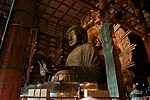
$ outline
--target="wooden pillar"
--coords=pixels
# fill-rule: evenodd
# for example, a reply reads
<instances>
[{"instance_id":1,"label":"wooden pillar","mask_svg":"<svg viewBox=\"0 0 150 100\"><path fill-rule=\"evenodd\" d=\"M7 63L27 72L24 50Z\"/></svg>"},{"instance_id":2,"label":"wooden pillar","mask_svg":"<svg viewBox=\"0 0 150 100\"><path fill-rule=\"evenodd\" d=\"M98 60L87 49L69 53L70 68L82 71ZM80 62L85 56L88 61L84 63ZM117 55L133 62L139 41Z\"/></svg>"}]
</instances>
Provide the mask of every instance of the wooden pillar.
<instances>
[{"instance_id":1,"label":"wooden pillar","mask_svg":"<svg viewBox=\"0 0 150 100\"><path fill-rule=\"evenodd\" d=\"M33 57L35 53L35 48L37 41L36 43L37 35L37 30L31 30L30 34L31 32L31 46L30 53L28 66L26 79L26 83L27 85L30 84L31 71L32 69L31 70L32 65Z\"/></svg>"},{"instance_id":2,"label":"wooden pillar","mask_svg":"<svg viewBox=\"0 0 150 100\"><path fill-rule=\"evenodd\" d=\"M119 97L119 99L124 100L126 100L125 95L123 84L122 76L121 71L121 65L119 60L119 56L118 53L119 55L117 48L112 39L113 30L111 29L112 25L110 22L105 22L102 27L100 31L100 32L102 35L102 46L104 50L103 54L104 54L106 69L107 81L108 89L110 97Z\"/></svg>"},{"instance_id":3,"label":"wooden pillar","mask_svg":"<svg viewBox=\"0 0 150 100\"><path fill-rule=\"evenodd\" d=\"M150 38L149 36L147 40L144 40L144 42L146 49L148 57L149 62L150 60Z\"/></svg>"},{"instance_id":4,"label":"wooden pillar","mask_svg":"<svg viewBox=\"0 0 150 100\"><path fill-rule=\"evenodd\" d=\"M150 60L150 36L148 32L147 24L143 14L142 9L140 9L139 12L141 14L139 14L141 18L140 29L145 36L144 40L143 38L143 42L144 42L147 53L148 57L148 60Z\"/></svg>"},{"instance_id":5,"label":"wooden pillar","mask_svg":"<svg viewBox=\"0 0 150 100\"><path fill-rule=\"evenodd\" d=\"M35 8L36 0L16 0L14 8L12 14L8 30L7 29L7 33L4 39L3 45L0 54L0 100L19 100L19 98L21 90L22 79L24 66L25 66L25 60L27 51L29 35L30 33L30 29L32 26L33 18L33 14L35 10Z\"/></svg>"},{"instance_id":6,"label":"wooden pillar","mask_svg":"<svg viewBox=\"0 0 150 100\"><path fill-rule=\"evenodd\" d=\"M122 100L126 100L125 93L125 89L123 85L123 79L121 69L121 64L119 58L119 54L118 56L119 53L116 45L115 44L113 50L113 54L115 65L116 73L117 81L118 85L119 95L120 98L118 99Z\"/></svg>"},{"instance_id":7,"label":"wooden pillar","mask_svg":"<svg viewBox=\"0 0 150 100\"><path fill-rule=\"evenodd\" d=\"M141 0L138 1L138 4L136 0L132 0L134 5L135 15L138 17L140 25L140 30L143 34L144 35L145 35L144 39L143 37L140 38L143 38L143 41L145 45L148 57L148 60L150 60L150 35L149 37L148 33L149 35L146 21L144 17L143 11L141 7L143 3L143 1Z\"/></svg>"},{"instance_id":8,"label":"wooden pillar","mask_svg":"<svg viewBox=\"0 0 150 100\"><path fill-rule=\"evenodd\" d=\"M119 59L119 57L116 45L113 43L111 35L112 37L113 33L113 28L112 23L110 19L110 15L108 11L109 7L108 9L109 4L108 4L107 0L99 0L100 12L103 12L99 15L105 19L102 27L100 32L102 35L102 46L104 49L104 53L106 69L107 80L108 90L111 98L112 97L118 97L119 95L119 99L122 100L126 100L125 95L123 84L122 76L121 71L121 65Z\"/></svg>"},{"instance_id":9,"label":"wooden pillar","mask_svg":"<svg viewBox=\"0 0 150 100\"><path fill-rule=\"evenodd\" d=\"M140 15L142 22L140 24L140 28L141 32L145 35L145 39L144 37L143 41L144 42L147 53L148 57L148 60L150 60L150 36L148 32L147 24L144 17L142 10L141 8L139 12L140 14L138 15Z\"/></svg>"}]
</instances>

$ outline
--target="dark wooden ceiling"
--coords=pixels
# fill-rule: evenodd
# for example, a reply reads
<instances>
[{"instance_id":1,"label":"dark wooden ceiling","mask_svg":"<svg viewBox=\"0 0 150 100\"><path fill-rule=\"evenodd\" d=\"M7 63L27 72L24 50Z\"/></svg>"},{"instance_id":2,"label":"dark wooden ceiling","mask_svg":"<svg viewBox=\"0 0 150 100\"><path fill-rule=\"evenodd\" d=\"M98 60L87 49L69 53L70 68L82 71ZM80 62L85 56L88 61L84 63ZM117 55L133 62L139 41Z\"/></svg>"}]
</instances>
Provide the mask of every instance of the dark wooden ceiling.
<instances>
[{"instance_id":1,"label":"dark wooden ceiling","mask_svg":"<svg viewBox=\"0 0 150 100\"><path fill-rule=\"evenodd\" d=\"M35 16L38 20L40 17L40 20L46 20L48 24L49 22L52 23L52 22L58 25L60 25L67 28L75 24L80 24L80 20L85 17L86 17L86 16L89 12L90 9L81 4L77 2L75 1L77 0L39 0L37 3L37 8L35 14ZM88 4L86 5L91 5L95 6L96 5L98 1L96 0L88 0Z\"/></svg>"}]
</instances>

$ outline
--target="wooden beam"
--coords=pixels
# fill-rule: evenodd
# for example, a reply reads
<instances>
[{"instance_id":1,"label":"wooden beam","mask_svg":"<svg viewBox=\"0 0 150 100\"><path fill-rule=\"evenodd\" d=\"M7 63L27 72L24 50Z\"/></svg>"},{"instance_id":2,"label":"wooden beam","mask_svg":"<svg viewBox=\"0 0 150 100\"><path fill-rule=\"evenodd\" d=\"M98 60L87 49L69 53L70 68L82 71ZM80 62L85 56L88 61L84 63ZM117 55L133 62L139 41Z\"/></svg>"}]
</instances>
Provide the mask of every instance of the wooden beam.
<instances>
[{"instance_id":1,"label":"wooden beam","mask_svg":"<svg viewBox=\"0 0 150 100\"><path fill-rule=\"evenodd\" d=\"M86 7L95 11L99 10L99 8L94 5L93 5L86 1L82 0L73 0L75 1Z\"/></svg>"},{"instance_id":2,"label":"wooden beam","mask_svg":"<svg viewBox=\"0 0 150 100\"><path fill-rule=\"evenodd\" d=\"M31 42L31 46L30 53L28 66L27 73L26 83L29 84L30 83L31 73L30 74L31 70L30 72L31 68L34 54L35 50L34 52L35 49L37 36L37 31L35 30L31 32L32 38Z\"/></svg>"},{"instance_id":3,"label":"wooden beam","mask_svg":"<svg viewBox=\"0 0 150 100\"><path fill-rule=\"evenodd\" d=\"M144 33L140 32L132 27L127 25L119 20L120 19L115 19L116 22L125 28L133 32L138 35L142 38L146 38L145 37Z\"/></svg>"}]
</instances>

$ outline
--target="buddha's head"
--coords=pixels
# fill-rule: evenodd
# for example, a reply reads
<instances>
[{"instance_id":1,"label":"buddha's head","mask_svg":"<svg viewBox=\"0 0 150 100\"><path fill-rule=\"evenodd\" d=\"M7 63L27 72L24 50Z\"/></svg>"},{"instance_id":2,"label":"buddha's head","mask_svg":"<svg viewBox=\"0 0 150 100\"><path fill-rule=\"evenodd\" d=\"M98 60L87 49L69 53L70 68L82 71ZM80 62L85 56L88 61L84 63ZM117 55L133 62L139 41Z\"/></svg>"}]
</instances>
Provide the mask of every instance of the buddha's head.
<instances>
[{"instance_id":1,"label":"buddha's head","mask_svg":"<svg viewBox=\"0 0 150 100\"><path fill-rule=\"evenodd\" d=\"M67 32L69 44L69 46L74 47L76 47L87 42L87 32L82 26L78 25L73 25L73 26L69 28Z\"/></svg>"}]
</instances>

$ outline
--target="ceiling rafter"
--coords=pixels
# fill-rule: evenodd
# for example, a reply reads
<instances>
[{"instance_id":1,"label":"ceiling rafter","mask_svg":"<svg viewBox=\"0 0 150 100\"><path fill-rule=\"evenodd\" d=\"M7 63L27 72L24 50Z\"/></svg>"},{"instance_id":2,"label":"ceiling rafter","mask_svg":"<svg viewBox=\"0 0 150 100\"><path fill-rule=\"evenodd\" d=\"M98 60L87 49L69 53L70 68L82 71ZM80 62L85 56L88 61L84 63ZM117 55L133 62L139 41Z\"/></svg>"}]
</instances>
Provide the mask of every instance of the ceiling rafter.
<instances>
[{"instance_id":1,"label":"ceiling rafter","mask_svg":"<svg viewBox=\"0 0 150 100\"><path fill-rule=\"evenodd\" d=\"M99 10L99 8L92 4L84 0L73 0L75 1L86 7L95 11Z\"/></svg>"},{"instance_id":2,"label":"ceiling rafter","mask_svg":"<svg viewBox=\"0 0 150 100\"><path fill-rule=\"evenodd\" d=\"M52 17L54 17L58 19L61 19L59 17L52 15L46 12L43 12L46 14ZM47 19L44 19L48 21L47 22L51 21ZM62 19L64 21L68 21L63 19ZM38 18L42 18L44 17L40 17Z\"/></svg>"},{"instance_id":3,"label":"ceiling rafter","mask_svg":"<svg viewBox=\"0 0 150 100\"><path fill-rule=\"evenodd\" d=\"M64 13L69 16L72 17L72 16L62 11L57 8L57 9L51 6L48 6L51 8L55 10L56 11L57 10L59 12ZM53 17L54 17L54 13L53 15L49 15ZM44 5L46 4L42 3L40 4ZM40 10L40 9L39 8L39 10Z\"/></svg>"},{"instance_id":4,"label":"ceiling rafter","mask_svg":"<svg viewBox=\"0 0 150 100\"><path fill-rule=\"evenodd\" d=\"M34 17L38 20L39 19L46 20L47 22L47 19L42 17L36 16ZM64 27L63 25L59 24L58 23L59 26ZM53 22L52 22L50 23L57 24ZM43 25L44 25L44 24L43 23ZM66 28L67 28L67 27L66 26Z\"/></svg>"},{"instance_id":5,"label":"ceiling rafter","mask_svg":"<svg viewBox=\"0 0 150 100\"><path fill-rule=\"evenodd\" d=\"M76 16L76 15L80 13L80 12L83 8L84 7L80 8L78 12L69 20L71 21L68 21L67 26Z\"/></svg>"},{"instance_id":6,"label":"ceiling rafter","mask_svg":"<svg viewBox=\"0 0 150 100\"><path fill-rule=\"evenodd\" d=\"M50 17L48 21L50 21L50 19L54 16L58 9L63 3L64 1L60 3L59 4L59 5L55 10L52 15L54 15ZM58 19L60 19L59 17Z\"/></svg>"},{"instance_id":7,"label":"ceiling rafter","mask_svg":"<svg viewBox=\"0 0 150 100\"><path fill-rule=\"evenodd\" d=\"M44 13L46 9L49 5L52 0L49 0L47 4L46 5L45 9L44 9L40 11ZM41 16L39 17L42 17L42 13Z\"/></svg>"},{"instance_id":8,"label":"ceiling rafter","mask_svg":"<svg viewBox=\"0 0 150 100\"><path fill-rule=\"evenodd\" d=\"M65 13L62 17L62 18L60 18L58 22L56 23L57 25L60 21L60 20L64 20L62 19L65 15L67 15L67 13ZM67 12L71 9L70 8L73 8L73 5L76 3L74 2L69 8L69 9L65 12ZM71 17L73 17L72 15ZM69 23L69 22L68 21L68 23Z\"/></svg>"}]
</instances>

